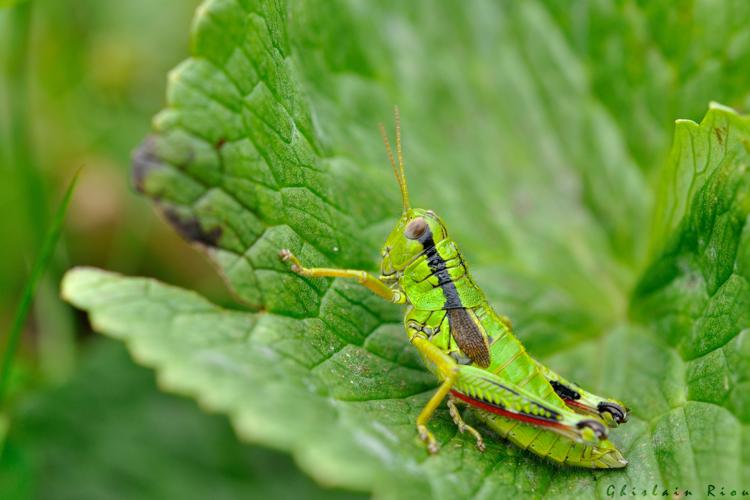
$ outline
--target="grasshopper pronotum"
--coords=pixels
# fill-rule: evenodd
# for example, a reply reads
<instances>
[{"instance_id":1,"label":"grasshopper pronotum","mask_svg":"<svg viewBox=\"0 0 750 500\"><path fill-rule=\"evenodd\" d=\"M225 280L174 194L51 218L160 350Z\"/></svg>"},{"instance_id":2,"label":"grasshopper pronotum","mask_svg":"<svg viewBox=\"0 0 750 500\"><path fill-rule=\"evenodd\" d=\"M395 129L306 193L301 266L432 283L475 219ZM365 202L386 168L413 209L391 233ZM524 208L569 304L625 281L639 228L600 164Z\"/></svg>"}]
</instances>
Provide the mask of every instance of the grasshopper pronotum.
<instances>
[{"instance_id":1,"label":"grasshopper pronotum","mask_svg":"<svg viewBox=\"0 0 750 500\"><path fill-rule=\"evenodd\" d=\"M291 263L291 269L302 276L351 278L386 300L407 306L404 323L410 342L417 348L429 370L436 375L441 384L416 419L417 432L431 454L438 452L438 445L427 424L435 410L446 397L450 415L461 433L468 432L474 439L479 450L484 451L485 445L479 432L464 422L456 406L458 402L470 405L484 424L517 445L538 455L566 465L596 468L622 468L628 463L607 438L607 429L627 421L628 410L619 402L594 395L569 382L532 358L513 334L510 321L494 312L468 272L467 266L456 244L448 235L444 222L431 210L415 209L410 206L403 162L398 109L396 109L396 148L398 167L382 124L381 131L391 164L400 187L403 209L401 217L383 246L380 276L376 277L364 271L327 268L306 268L288 249L281 250L280 258Z\"/></svg>"}]
</instances>

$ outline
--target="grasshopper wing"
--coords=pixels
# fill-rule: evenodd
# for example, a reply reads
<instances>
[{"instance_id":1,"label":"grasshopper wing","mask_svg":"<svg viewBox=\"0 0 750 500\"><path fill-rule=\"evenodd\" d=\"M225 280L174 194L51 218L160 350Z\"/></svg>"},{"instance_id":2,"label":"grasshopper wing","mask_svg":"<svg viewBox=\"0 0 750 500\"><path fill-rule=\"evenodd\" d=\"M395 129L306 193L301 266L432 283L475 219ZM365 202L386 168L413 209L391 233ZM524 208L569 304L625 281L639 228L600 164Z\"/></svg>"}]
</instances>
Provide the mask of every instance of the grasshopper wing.
<instances>
[{"instance_id":1,"label":"grasshopper wing","mask_svg":"<svg viewBox=\"0 0 750 500\"><path fill-rule=\"evenodd\" d=\"M447 313L451 335L462 352L480 367L487 368L490 364L490 355L488 339L482 332L479 326L466 309L462 308L457 308L453 309L448 309Z\"/></svg>"}]
</instances>

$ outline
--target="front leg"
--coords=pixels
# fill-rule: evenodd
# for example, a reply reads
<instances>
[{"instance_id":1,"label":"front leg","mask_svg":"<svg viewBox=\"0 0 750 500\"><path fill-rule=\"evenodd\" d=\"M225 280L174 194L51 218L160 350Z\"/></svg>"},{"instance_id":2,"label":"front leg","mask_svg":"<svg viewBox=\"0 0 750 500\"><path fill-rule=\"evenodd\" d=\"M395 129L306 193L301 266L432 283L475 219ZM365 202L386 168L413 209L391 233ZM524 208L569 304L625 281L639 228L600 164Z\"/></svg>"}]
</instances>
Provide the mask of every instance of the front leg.
<instances>
[{"instance_id":1,"label":"front leg","mask_svg":"<svg viewBox=\"0 0 750 500\"><path fill-rule=\"evenodd\" d=\"M291 251L287 249L283 249L278 253L282 260L286 262L291 262L291 270L303 276L312 277L334 277L356 279L359 283L379 296L393 303L402 304L406 302L406 298L404 294L398 290L391 289L388 285L365 271L359 270L327 268L307 268L303 266L297 257L293 255Z\"/></svg>"}]
</instances>

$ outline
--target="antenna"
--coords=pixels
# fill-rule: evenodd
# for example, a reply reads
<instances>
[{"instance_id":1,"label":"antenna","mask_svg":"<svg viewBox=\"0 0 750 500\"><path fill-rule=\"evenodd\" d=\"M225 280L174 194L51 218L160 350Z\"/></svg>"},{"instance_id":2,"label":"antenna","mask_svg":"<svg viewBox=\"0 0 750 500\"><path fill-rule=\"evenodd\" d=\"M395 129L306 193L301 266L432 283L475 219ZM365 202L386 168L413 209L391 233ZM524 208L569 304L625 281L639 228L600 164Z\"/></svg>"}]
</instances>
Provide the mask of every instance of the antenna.
<instances>
[{"instance_id":1,"label":"antenna","mask_svg":"<svg viewBox=\"0 0 750 500\"><path fill-rule=\"evenodd\" d=\"M398 161L398 167L395 161L392 148L386 134L385 129L382 123L379 124L381 135L392 167L400 188L404 213L410 208L409 203L408 189L406 182L401 140L400 127L400 114L397 105L394 109L396 132L396 146Z\"/></svg>"},{"instance_id":2,"label":"antenna","mask_svg":"<svg viewBox=\"0 0 750 500\"><path fill-rule=\"evenodd\" d=\"M402 197L404 205L404 211L408 210L409 206L408 188L407 187L405 175L405 171L403 159L401 137L400 114L398 106L394 106L394 112L396 132L396 145L398 161L400 169L402 188Z\"/></svg>"}]
</instances>

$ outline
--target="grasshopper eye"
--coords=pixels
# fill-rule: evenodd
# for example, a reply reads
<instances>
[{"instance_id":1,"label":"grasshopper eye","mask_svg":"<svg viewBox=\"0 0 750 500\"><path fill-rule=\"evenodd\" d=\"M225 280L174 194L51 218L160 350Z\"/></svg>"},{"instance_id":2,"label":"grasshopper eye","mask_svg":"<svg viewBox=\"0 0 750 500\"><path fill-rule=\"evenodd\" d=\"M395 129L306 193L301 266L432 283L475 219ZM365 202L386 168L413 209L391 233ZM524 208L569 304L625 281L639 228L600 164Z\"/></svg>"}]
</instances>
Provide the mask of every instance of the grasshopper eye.
<instances>
[{"instance_id":1,"label":"grasshopper eye","mask_svg":"<svg viewBox=\"0 0 750 500\"><path fill-rule=\"evenodd\" d=\"M427 222L423 218L419 217L410 222L406 228L404 232L405 237L412 240L415 240L419 238L424 234L428 227Z\"/></svg>"}]
</instances>

